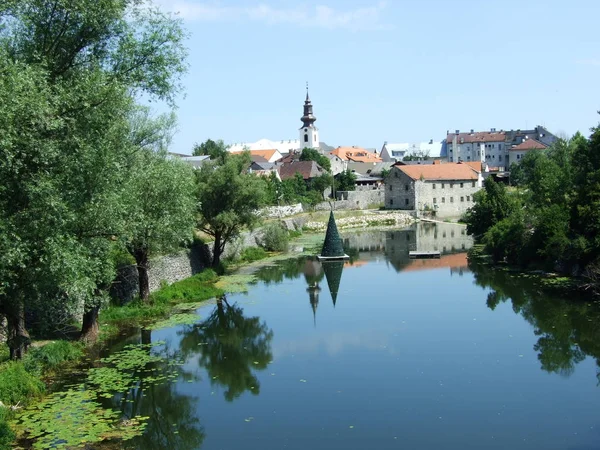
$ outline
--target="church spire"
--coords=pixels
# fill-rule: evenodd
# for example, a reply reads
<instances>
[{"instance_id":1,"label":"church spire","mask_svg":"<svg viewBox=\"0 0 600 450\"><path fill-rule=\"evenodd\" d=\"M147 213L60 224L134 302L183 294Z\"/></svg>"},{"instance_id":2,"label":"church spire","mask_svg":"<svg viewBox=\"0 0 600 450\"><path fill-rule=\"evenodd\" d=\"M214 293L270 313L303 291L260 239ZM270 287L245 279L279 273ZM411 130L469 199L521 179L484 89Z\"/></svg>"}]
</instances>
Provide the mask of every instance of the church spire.
<instances>
[{"instance_id":1,"label":"church spire","mask_svg":"<svg viewBox=\"0 0 600 450\"><path fill-rule=\"evenodd\" d=\"M313 107L309 96L308 85L308 81L306 84L306 99L304 105L303 115L300 120L303 122L303 128L307 128L314 127L314 123L317 119L313 114Z\"/></svg>"}]
</instances>

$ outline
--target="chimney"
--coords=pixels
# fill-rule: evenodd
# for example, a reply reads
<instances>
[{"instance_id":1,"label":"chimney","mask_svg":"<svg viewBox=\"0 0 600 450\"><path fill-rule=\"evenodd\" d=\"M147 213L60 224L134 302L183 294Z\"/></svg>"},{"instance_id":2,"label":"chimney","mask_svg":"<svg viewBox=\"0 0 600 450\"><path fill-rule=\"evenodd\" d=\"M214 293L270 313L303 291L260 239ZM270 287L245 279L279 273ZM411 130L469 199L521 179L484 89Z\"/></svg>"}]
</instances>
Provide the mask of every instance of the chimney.
<instances>
[{"instance_id":1,"label":"chimney","mask_svg":"<svg viewBox=\"0 0 600 450\"><path fill-rule=\"evenodd\" d=\"M460 130L456 129L455 132L456 135L457 133L457 136L460 132Z\"/></svg>"},{"instance_id":2,"label":"chimney","mask_svg":"<svg viewBox=\"0 0 600 450\"><path fill-rule=\"evenodd\" d=\"M472 135L474 133L474 129L471 129L470 132Z\"/></svg>"}]
</instances>

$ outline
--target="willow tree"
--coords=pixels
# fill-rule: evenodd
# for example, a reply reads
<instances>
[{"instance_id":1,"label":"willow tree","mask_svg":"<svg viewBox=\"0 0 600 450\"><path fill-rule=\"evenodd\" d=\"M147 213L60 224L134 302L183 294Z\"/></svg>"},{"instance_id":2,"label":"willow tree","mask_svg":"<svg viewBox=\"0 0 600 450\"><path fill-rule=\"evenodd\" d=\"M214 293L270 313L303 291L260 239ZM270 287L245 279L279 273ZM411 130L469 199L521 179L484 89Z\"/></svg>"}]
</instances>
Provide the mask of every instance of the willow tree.
<instances>
[{"instance_id":1,"label":"willow tree","mask_svg":"<svg viewBox=\"0 0 600 450\"><path fill-rule=\"evenodd\" d=\"M140 94L172 104L180 88L179 78L185 68L184 34L180 22L153 9L140 0L23 0L1 3L0 10L0 97L3 106L0 112L0 177L3 181L0 209L0 226L11 238L1 240L0 262L0 309L8 317L11 355L19 358L26 348L28 339L24 313L44 314L64 305L71 311L85 303L82 337L93 339L97 330L97 313L114 274L110 256L111 242L123 232L126 212L123 207L123 189L128 175L130 114Z\"/></svg>"}]
</instances>

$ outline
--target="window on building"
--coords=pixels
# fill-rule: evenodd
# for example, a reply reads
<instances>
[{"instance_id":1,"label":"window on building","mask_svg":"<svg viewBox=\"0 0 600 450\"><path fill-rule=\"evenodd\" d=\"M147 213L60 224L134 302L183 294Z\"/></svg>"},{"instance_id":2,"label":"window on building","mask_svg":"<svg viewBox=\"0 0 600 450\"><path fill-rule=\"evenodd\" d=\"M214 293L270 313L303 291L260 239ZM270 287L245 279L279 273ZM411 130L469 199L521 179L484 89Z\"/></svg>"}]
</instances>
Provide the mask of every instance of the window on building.
<instances>
[{"instance_id":1,"label":"window on building","mask_svg":"<svg viewBox=\"0 0 600 450\"><path fill-rule=\"evenodd\" d=\"M476 183L474 180L472 183L472 187L476 187Z\"/></svg>"},{"instance_id":2,"label":"window on building","mask_svg":"<svg viewBox=\"0 0 600 450\"><path fill-rule=\"evenodd\" d=\"M517 155L517 159L520 159L520 156L522 155L518 154Z\"/></svg>"},{"instance_id":3,"label":"window on building","mask_svg":"<svg viewBox=\"0 0 600 450\"><path fill-rule=\"evenodd\" d=\"M393 199L390 199L389 204L392 205L393 205Z\"/></svg>"},{"instance_id":4,"label":"window on building","mask_svg":"<svg viewBox=\"0 0 600 450\"><path fill-rule=\"evenodd\" d=\"M308 134L305 134L304 137L304 142L308 142Z\"/></svg>"},{"instance_id":5,"label":"window on building","mask_svg":"<svg viewBox=\"0 0 600 450\"><path fill-rule=\"evenodd\" d=\"M445 203L445 197L442 197L442 203Z\"/></svg>"},{"instance_id":6,"label":"window on building","mask_svg":"<svg viewBox=\"0 0 600 450\"><path fill-rule=\"evenodd\" d=\"M398 178L399 176L398 172L396 171L395 173L395 177Z\"/></svg>"},{"instance_id":7,"label":"window on building","mask_svg":"<svg viewBox=\"0 0 600 450\"><path fill-rule=\"evenodd\" d=\"M437 202L437 198L433 198L433 204L436 204Z\"/></svg>"},{"instance_id":8,"label":"window on building","mask_svg":"<svg viewBox=\"0 0 600 450\"><path fill-rule=\"evenodd\" d=\"M405 191L408 191L409 189L409 185L407 184L405 184Z\"/></svg>"},{"instance_id":9,"label":"window on building","mask_svg":"<svg viewBox=\"0 0 600 450\"><path fill-rule=\"evenodd\" d=\"M453 188L454 187L454 183L450 183L450 188Z\"/></svg>"},{"instance_id":10,"label":"window on building","mask_svg":"<svg viewBox=\"0 0 600 450\"><path fill-rule=\"evenodd\" d=\"M314 136L314 141L318 140L317 139L317 137L315 134Z\"/></svg>"},{"instance_id":11,"label":"window on building","mask_svg":"<svg viewBox=\"0 0 600 450\"><path fill-rule=\"evenodd\" d=\"M446 238L446 234L447 234L445 230L442 235L443 238ZM445 246L444 249L445 251Z\"/></svg>"},{"instance_id":12,"label":"window on building","mask_svg":"<svg viewBox=\"0 0 600 450\"><path fill-rule=\"evenodd\" d=\"M393 187L391 184L389 187L389 188L390 193L393 189Z\"/></svg>"},{"instance_id":13,"label":"window on building","mask_svg":"<svg viewBox=\"0 0 600 450\"><path fill-rule=\"evenodd\" d=\"M443 182L441 185L442 190L443 189L445 188L445 184Z\"/></svg>"},{"instance_id":14,"label":"window on building","mask_svg":"<svg viewBox=\"0 0 600 450\"><path fill-rule=\"evenodd\" d=\"M409 200L407 197L405 200L405 205L409 205Z\"/></svg>"},{"instance_id":15,"label":"window on building","mask_svg":"<svg viewBox=\"0 0 600 450\"><path fill-rule=\"evenodd\" d=\"M453 229L451 232L451 237L454 237L455 235L455 233Z\"/></svg>"},{"instance_id":16,"label":"window on building","mask_svg":"<svg viewBox=\"0 0 600 450\"><path fill-rule=\"evenodd\" d=\"M460 198L461 203L462 202L464 202L464 198L462 195Z\"/></svg>"},{"instance_id":17,"label":"window on building","mask_svg":"<svg viewBox=\"0 0 600 450\"><path fill-rule=\"evenodd\" d=\"M499 161L502 161L502 155L499 155L499 159L498 157Z\"/></svg>"},{"instance_id":18,"label":"window on building","mask_svg":"<svg viewBox=\"0 0 600 450\"><path fill-rule=\"evenodd\" d=\"M471 160L471 156L467 156L467 160L470 161Z\"/></svg>"},{"instance_id":19,"label":"window on building","mask_svg":"<svg viewBox=\"0 0 600 450\"><path fill-rule=\"evenodd\" d=\"M453 203L453 197L450 197L450 203Z\"/></svg>"},{"instance_id":20,"label":"window on building","mask_svg":"<svg viewBox=\"0 0 600 450\"><path fill-rule=\"evenodd\" d=\"M434 182L432 185L432 189L436 189L436 185Z\"/></svg>"},{"instance_id":21,"label":"window on building","mask_svg":"<svg viewBox=\"0 0 600 450\"><path fill-rule=\"evenodd\" d=\"M466 196L466 201L469 202L470 200L470 196Z\"/></svg>"},{"instance_id":22,"label":"window on building","mask_svg":"<svg viewBox=\"0 0 600 450\"><path fill-rule=\"evenodd\" d=\"M464 183L461 182L460 184L460 188L463 188L464 187Z\"/></svg>"}]
</instances>

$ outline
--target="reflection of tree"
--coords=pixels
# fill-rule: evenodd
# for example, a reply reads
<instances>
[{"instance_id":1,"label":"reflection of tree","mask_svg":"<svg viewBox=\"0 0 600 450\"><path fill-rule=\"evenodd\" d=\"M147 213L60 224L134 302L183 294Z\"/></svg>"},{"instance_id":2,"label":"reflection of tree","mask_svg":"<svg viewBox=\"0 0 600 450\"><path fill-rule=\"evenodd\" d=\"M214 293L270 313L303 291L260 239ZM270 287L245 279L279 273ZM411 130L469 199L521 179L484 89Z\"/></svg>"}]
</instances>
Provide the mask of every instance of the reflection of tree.
<instances>
[{"instance_id":1,"label":"reflection of tree","mask_svg":"<svg viewBox=\"0 0 600 450\"><path fill-rule=\"evenodd\" d=\"M247 390L258 396L260 389L260 384L256 376L252 373L252 369L264 370L272 359L271 344L273 333L271 329L257 317L246 318L243 314L243 309L236 305L229 305L225 297L221 297L217 302L215 309L207 319L200 324L186 328L181 343L181 350L186 357L199 353L199 364L207 370L213 384L217 384L226 387L225 396L226 400L231 401Z\"/></svg>"},{"instance_id":2,"label":"reflection of tree","mask_svg":"<svg viewBox=\"0 0 600 450\"><path fill-rule=\"evenodd\" d=\"M266 266L259 269L255 274L256 277L267 284L274 283L280 283L285 279L294 279L300 277L304 270L304 265L305 261L309 260L309 257L304 256L302 257L280 261L273 265Z\"/></svg>"},{"instance_id":3,"label":"reflection of tree","mask_svg":"<svg viewBox=\"0 0 600 450\"><path fill-rule=\"evenodd\" d=\"M163 347L161 353L165 354L162 361L148 364L146 370L138 373L139 381L123 396L117 396L113 401L118 402L125 417L145 416L149 418L143 435L135 438L124 447L147 450L157 449L188 450L199 449L204 441L205 433L196 414L196 404L197 398L177 392L176 385L171 383L167 379L159 383L145 381L149 376L154 377L161 373L173 373L173 366L169 366L168 362L177 359L175 354L167 347ZM142 344L151 344L151 330L142 330ZM189 373L185 375L179 367L177 371L180 376L190 377ZM149 346L147 351L152 351Z\"/></svg>"},{"instance_id":4,"label":"reflection of tree","mask_svg":"<svg viewBox=\"0 0 600 450\"><path fill-rule=\"evenodd\" d=\"M487 306L493 310L499 304L510 300L515 313L520 314L534 326L534 334L539 337L534 347L543 370L565 376L572 374L576 365L588 355L596 359L598 366L600 366L600 310L596 305L575 299L558 298L548 294L540 283L526 277L518 277L510 273L485 266L470 264L477 285L492 289L487 298Z\"/></svg>"},{"instance_id":5,"label":"reflection of tree","mask_svg":"<svg viewBox=\"0 0 600 450\"><path fill-rule=\"evenodd\" d=\"M327 261L323 263L323 268L328 286L332 299L334 307L335 307L339 290L340 283L344 265L344 261Z\"/></svg>"}]
</instances>

